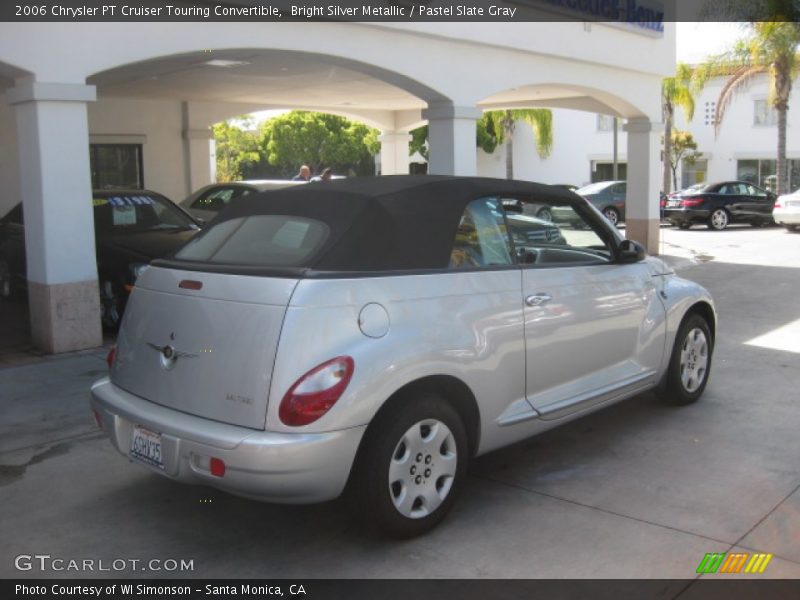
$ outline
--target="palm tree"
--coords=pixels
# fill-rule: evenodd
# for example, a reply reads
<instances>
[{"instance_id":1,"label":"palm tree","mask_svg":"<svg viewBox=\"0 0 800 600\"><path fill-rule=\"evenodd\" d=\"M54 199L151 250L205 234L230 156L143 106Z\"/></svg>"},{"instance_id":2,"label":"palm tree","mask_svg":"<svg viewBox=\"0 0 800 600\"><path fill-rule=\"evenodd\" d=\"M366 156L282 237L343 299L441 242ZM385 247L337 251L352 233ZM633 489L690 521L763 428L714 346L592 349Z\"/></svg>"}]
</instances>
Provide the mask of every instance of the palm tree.
<instances>
[{"instance_id":1,"label":"palm tree","mask_svg":"<svg viewBox=\"0 0 800 600\"><path fill-rule=\"evenodd\" d=\"M769 102L777 113L778 142L777 155L777 194L787 193L788 178L786 154L787 111L793 80L798 74L798 60L797 51L800 40L800 24L789 21L772 22L754 22L747 25L751 30L750 36L737 42L732 50L721 55L711 57L696 69L694 80L698 90L711 78L722 75L728 76L717 100L715 119L715 134L718 134L726 109L737 92L743 89L759 74L768 74L770 85Z\"/></svg>"},{"instance_id":2,"label":"palm tree","mask_svg":"<svg viewBox=\"0 0 800 600\"><path fill-rule=\"evenodd\" d=\"M492 126L499 143L505 141L506 151L506 179L513 179L513 137L517 121L526 122L531 128L535 136L537 152L541 158L546 158L552 150L553 139L552 112L548 109L508 109L488 111L484 114L487 120Z\"/></svg>"},{"instance_id":3,"label":"palm tree","mask_svg":"<svg viewBox=\"0 0 800 600\"><path fill-rule=\"evenodd\" d=\"M665 125L664 144L664 164L662 190L665 195L671 191L670 184L670 163L672 155L672 129L675 111L677 107L681 108L687 121L692 121L695 105L692 87L692 70L690 66L683 63L677 63L675 76L662 79L662 108Z\"/></svg>"}]
</instances>

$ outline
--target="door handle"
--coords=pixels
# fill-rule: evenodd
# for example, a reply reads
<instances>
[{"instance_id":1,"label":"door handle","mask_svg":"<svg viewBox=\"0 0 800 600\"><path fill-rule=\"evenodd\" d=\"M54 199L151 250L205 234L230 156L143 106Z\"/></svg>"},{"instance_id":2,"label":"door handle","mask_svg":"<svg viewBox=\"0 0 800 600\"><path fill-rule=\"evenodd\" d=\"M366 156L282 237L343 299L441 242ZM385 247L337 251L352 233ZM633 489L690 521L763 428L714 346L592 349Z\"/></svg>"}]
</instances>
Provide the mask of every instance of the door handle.
<instances>
[{"instance_id":1,"label":"door handle","mask_svg":"<svg viewBox=\"0 0 800 600\"><path fill-rule=\"evenodd\" d=\"M525 298L526 304L530 307L535 307L540 306L552 300L552 298L549 294L543 293L537 293L539 294L530 295Z\"/></svg>"}]
</instances>

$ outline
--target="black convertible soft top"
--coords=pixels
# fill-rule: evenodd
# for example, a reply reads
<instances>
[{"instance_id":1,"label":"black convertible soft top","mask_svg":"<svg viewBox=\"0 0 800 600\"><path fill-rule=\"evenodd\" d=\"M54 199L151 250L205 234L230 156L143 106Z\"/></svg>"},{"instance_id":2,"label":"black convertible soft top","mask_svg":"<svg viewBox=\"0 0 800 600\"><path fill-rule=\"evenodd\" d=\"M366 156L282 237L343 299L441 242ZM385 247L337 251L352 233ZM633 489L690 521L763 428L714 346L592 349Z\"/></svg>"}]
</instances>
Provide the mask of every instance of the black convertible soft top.
<instances>
[{"instance_id":1,"label":"black convertible soft top","mask_svg":"<svg viewBox=\"0 0 800 600\"><path fill-rule=\"evenodd\" d=\"M487 178L425 175L395 175L333 180L251 194L233 201L212 223L212 227L225 221L255 215L289 215L323 221L330 229L330 236L304 267L318 271L384 271L438 269L447 267L460 219L468 202L482 197L507 196L537 201L545 200L554 205L574 205L577 198L573 193L557 187L534 183Z\"/></svg>"}]
</instances>

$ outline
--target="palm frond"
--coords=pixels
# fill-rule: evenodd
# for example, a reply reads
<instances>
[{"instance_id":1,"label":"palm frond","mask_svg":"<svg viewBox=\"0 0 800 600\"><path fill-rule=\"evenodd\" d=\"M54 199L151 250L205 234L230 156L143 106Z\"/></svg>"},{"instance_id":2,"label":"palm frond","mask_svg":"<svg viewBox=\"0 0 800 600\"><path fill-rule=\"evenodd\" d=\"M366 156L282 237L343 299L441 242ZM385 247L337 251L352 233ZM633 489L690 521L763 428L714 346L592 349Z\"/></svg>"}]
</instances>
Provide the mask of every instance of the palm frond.
<instances>
[{"instance_id":1,"label":"palm frond","mask_svg":"<svg viewBox=\"0 0 800 600\"><path fill-rule=\"evenodd\" d=\"M716 107L714 127L715 135L718 135L721 123L724 117L725 111L728 106L737 92L747 86L754 77L766 71L765 67L758 65L752 66L742 66L727 80L720 93Z\"/></svg>"},{"instance_id":2,"label":"palm frond","mask_svg":"<svg viewBox=\"0 0 800 600\"><path fill-rule=\"evenodd\" d=\"M553 134L552 111L548 109L518 109L510 111L515 120L522 121L528 124L532 129L535 135L537 152L541 158L546 158L551 154L553 143Z\"/></svg>"}]
</instances>

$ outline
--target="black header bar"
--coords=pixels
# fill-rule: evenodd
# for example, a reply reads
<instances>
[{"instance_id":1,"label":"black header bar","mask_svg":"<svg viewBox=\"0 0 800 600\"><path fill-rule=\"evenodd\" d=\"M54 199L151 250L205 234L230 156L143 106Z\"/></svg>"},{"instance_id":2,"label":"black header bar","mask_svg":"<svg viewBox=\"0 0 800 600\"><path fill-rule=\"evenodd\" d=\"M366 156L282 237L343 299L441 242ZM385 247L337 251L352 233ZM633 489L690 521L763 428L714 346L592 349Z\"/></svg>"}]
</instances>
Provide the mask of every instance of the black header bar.
<instances>
[{"instance_id":1,"label":"black header bar","mask_svg":"<svg viewBox=\"0 0 800 600\"><path fill-rule=\"evenodd\" d=\"M325 21L388 22L540 22L573 21L616 23L656 32L662 31L664 22L689 21L729 21L800 20L800 0L448 0L141 0L11 0L0 3L0 22L112 22L221 21L248 22Z\"/></svg>"}]
</instances>

